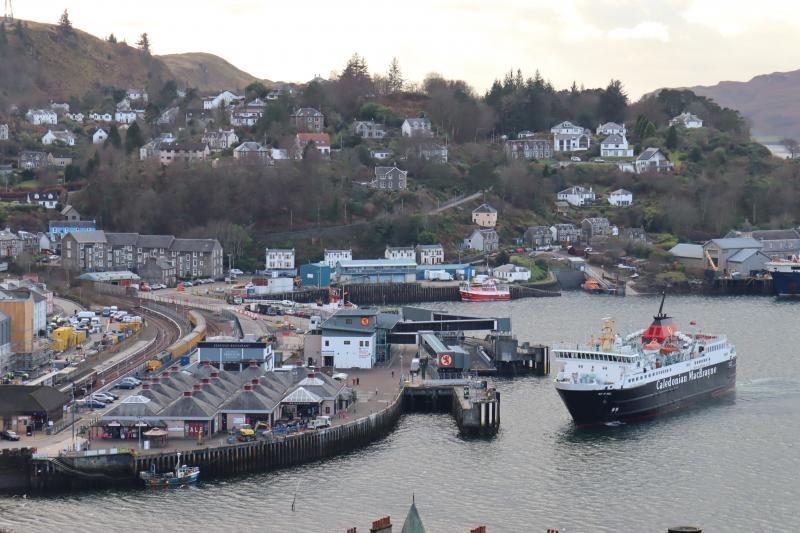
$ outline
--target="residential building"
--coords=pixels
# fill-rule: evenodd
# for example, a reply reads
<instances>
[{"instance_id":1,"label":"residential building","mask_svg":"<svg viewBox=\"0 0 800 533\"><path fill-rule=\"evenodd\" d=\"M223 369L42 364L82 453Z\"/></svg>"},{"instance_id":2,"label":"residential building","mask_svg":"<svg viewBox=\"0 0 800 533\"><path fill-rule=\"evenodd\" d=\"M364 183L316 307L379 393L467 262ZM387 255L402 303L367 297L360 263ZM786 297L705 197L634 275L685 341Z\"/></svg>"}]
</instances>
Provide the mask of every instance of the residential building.
<instances>
[{"instance_id":1,"label":"residential building","mask_svg":"<svg viewBox=\"0 0 800 533\"><path fill-rule=\"evenodd\" d=\"M21 151L19 158L19 168L31 170L39 168L43 168L47 166L47 153L36 151Z\"/></svg>"},{"instance_id":2,"label":"residential building","mask_svg":"<svg viewBox=\"0 0 800 533\"><path fill-rule=\"evenodd\" d=\"M568 216L570 204L566 201L556 200L554 203L554 211L557 215L562 216Z\"/></svg>"},{"instance_id":3,"label":"residential building","mask_svg":"<svg viewBox=\"0 0 800 533\"><path fill-rule=\"evenodd\" d=\"M339 261L336 266L336 275L340 283L398 283L413 282L416 277L416 260L392 259L367 259L360 260Z\"/></svg>"},{"instance_id":4,"label":"residential building","mask_svg":"<svg viewBox=\"0 0 800 533\"><path fill-rule=\"evenodd\" d=\"M46 124L51 125L57 125L58 119L56 112L46 109L30 109L25 115L27 120L34 125L42 125Z\"/></svg>"},{"instance_id":5,"label":"residential building","mask_svg":"<svg viewBox=\"0 0 800 533\"><path fill-rule=\"evenodd\" d=\"M392 157L393 153L391 150L385 149L375 149L370 151L370 155L373 159L380 160L384 160Z\"/></svg>"},{"instance_id":6,"label":"residential building","mask_svg":"<svg viewBox=\"0 0 800 533\"><path fill-rule=\"evenodd\" d=\"M167 165L175 161L196 162L206 160L210 154L209 146L205 143L187 142L183 143L179 142L170 142L168 143L162 143L159 148L159 159L161 163Z\"/></svg>"},{"instance_id":7,"label":"residential building","mask_svg":"<svg viewBox=\"0 0 800 533\"><path fill-rule=\"evenodd\" d=\"M108 133L102 128L98 128L92 135L92 140L93 144L100 144L106 141L108 137Z\"/></svg>"},{"instance_id":8,"label":"residential building","mask_svg":"<svg viewBox=\"0 0 800 533\"><path fill-rule=\"evenodd\" d=\"M370 369L377 363L388 359L389 348L388 333L399 320L400 315L380 312L374 309L359 309L355 310L340 310L320 325L322 346L321 345L322 366L345 369L352 368Z\"/></svg>"},{"instance_id":9,"label":"residential building","mask_svg":"<svg viewBox=\"0 0 800 533\"><path fill-rule=\"evenodd\" d=\"M550 229L552 238L552 242L563 244L568 243L574 243L578 241L580 235L580 231L574 224L562 223L551 226Z\"/></svg>"},{"instance_id":10,"label":"residential building","mask_svg":"<svg viewBox=\"0 0 800 533\"><path fill-rule=\"evenodd\" d=\"M619 235L620 240L634 242L647 243L647 234L643 228L624 228Z\"/></svg>"},{"instance_id":11,"label":"residential building","mask_svg":"<svg viewBox=\"0 0 800 533\"><path fill-rule=\"evenodd\" d=\"M496 277L507 282L525 282L529 281L531 277L531 273L530 269L520 266L512 264L506 264L501 266L496 267L492 270L492 274Z\"/></svg>"},{"instance_id":12,"label":"residential building","mask_svg":"<svg viewBox=\"0 0 800 533\"><path fill-rule=\"evenodd\" d=\"M266 248L265 253L265 270L291 270L295 268L295 249L274 249Z\"/></svg>"},{"instance_id":13,"label":"residential building","mask_svg":"<svg viewBox=\"0 0 800 533\"><path fill-rule=\"evenodd\" d=\"M68 113L70 110L70 104L63 102L60 103L56 102L51 102L50 107L51 110L62 114Z\"/></svg>"},{"instance_id":14,"label":"residential building","mask_svg":"<svg viewBox=\"0 0 800 533\"><path fill-rule=\"evenodd\" d=\"M591 138L590 134L580 133L575 134L571 133L557 133L553 135L553 141L554 151L559 152L563 152L584 151L589 149L591 145Z\"/></svg>"},{"instance_id":15,"label":"residential building","mask_svg":"<svg viewBox=\"0 0 800 533\"><path fill-rule=\"evenodd\" d=\"M632 205L633 201L633 193L627 190L623 189L618 189L608 194L608 201L610 205L620 207L626 207Z\"/></svg>"},{"instance_id":16,"label":"residential building","mask_svg":"<svg viewBox=\"0 0 800 533\"><path fill-rule=\"evenodd\" d=\"M416 256L414 247L395 247L387 245L385 249L385 259L394 260L399 260L416 261Z\"/></svg>"},{"instance_id":17,"label":"residential building","mask_svg":"<svg viewBox=\"0 0 800 533\"><path fill-rule=\"evenodd\" d=\"M703 127L703 120L697 116L688 112L684 112L679 115L671 119L669 123L671 125L682 125L688 129L692 129L699 128Z\"/></svg>"},{"instance_id":18,"label":"residential building","mask_svg":"<svg viewBox=\"0 0 800 533\"><path fill-rule=\"evenodd\" d=\"M407 172L396 167L385 167L379 166L374 168L375 177L371 183L370 181L370 186L374 188L395 190L406 189L407 185Z\"/></svg>"},{"instance_id":19,"label":"residential building","mask_svg":"<svg viewBox=\"0 0 800 533\"><path fill-rule=\"evenodd\" d=\"M0 258L15 259L22 250L22 242L17 235L8 228L0 230Z\"/></svg>"},{"instance_id":20,"label":"residential building","mask_svg":"<svg viewBox=\"0 0 800 533\"><path fill-rule=\"evenodd\" d=\"M164 110L156 121L158 125L165 125L174 124L177 118L180 108L176 106Z\"/></svg>"},{"instance_id":21,"label":"residential building","mask_svg":"<svg viewBox=\"0 0 800 533\"><path fill-rule=\"evenodd\" d=\"M138 273L142 280L150 285L161 284L171 287L176 285L177 279L177 269L169 260L159 257L148 257L143 265L138 269Z\"/></svg>"},{"instance_id":22,"label":"residential building","mask_svg":"<svg viewBox=\"0 0 800 533\"><path fill-rule=\"evenodd\" d=\"M203 109L208 110L215 110L219 109L221 105L226 106L230 105L233 103L244 100L244 96L239 96L227 90L226 90L213 97L208 97L203 99Z\"/></svg>"},{"instance_id":23,"label":"residential building","mask_svg":"<svg viewBox=\"0 0 800 533\"><path fill-rule=\"evenodd\" d=\"M168 235L141 235L137 233L113 233L98 230L71 232L62 238L62 267L75 272L109 271L142 268L149 257L162 258L170 262L176 269L176 275L181 278L198 277L217 277L223 275L223 251L217 239L183 239Z\"/></svg>"},{"instance_id":24,"label":"residential building","mask_svg":"<svg viewBox=\"0 0 800 533\"><path fill-rule=\"evenodd\" d=\"M703 245L688 243L679 243L670 249L669 253L674 256L677 261L689 270L699 271L707 269L707 262L704 253Z\"/></svg>"},{"instance_id":25,"label":"residential building","mask_svg":"<svg viewBox=\"0 0 800 533\"><path fill-rule=\"evenodd\" d=\"M323 131L324 127L324 114L315 109L306 107L308 108L299 108L290 115L290 120L295 126L298 132L309 133L319 133Z\"/></svg>"},{"instance_id":26,"label":"residential building","mask_svg":"<svg viewBox=\"0 0 800 533\"><path fill-rule=\"evenodd\" d=\"M242 143L233 150L233 157L238 160L257 161L265 162L271 160L271 150L268 148L256 142L248 141Z\"/></svg>"},{"instance_id":27,"label":"residential building","mask_svg":"<svg viewBox=\"0 0 800 533\"><path fill-rule=\"evenodd\" d=\"M612 233L611 225L608 219L603 217L591 217L589 218L585 218L581 223L581 228L583 237L587 241L595 237L602 236L610 236Z\"/></svg>"},{"instance_id":28,"label":"residential building","mask_svg":"<svg viewBox=\"0 0 800 533\"><path fill-rule=\"evenodd\" d=\"M259 120L263 115L263 110L258 110L236 109L231 112L231 117L230 119L231 125L239 127L250 127L256 125Z\"/></svg>"},{"instance_id":29,"label":"residential building","mask_svg":"<svg viewBox=\"0 0 800 533\"><path fill-rule=\"evenodd\" d=\"M137 117L137 113L132 110L117 110L114 114L114 121L118 123L125 124L131 124L136 121Z\"/></svg>"},{"instance_id":30,"label":"residential building","mask_svg":"<svg viewBox=\"0 0 800 533\"><path fill-rule=\"evenodd\" d=\"M548 159L552 157L554 142L552 136L538 138L532 136L514 140L507 140L504 144L504 150L507 158L513 160L517 159L534 160Z\"/></svg>"},{"instance_id":31,"label":"residential building","mask_svg":"<svg viewBox=\"0 0 800 533\"><path fill-rule=\"evenodd\" d=\"M239 138L236 134L233 129L227 130L220 129L217 131L206 131L202 138L202 142L207 144L211 150L221 150L229 148L239 142Z\"/></svg>"},{"instance_id":32,"label":"residential building","mask_svg":"<svg viewBox=\"0 0 800 533\"><path fill-rule=\"evenodd\" d=\"M608 135L620 135L624 137L627 133L627 130L624 124L620 124L613 122L606 122L608 123L601 124L597 127L596 132L597 136Z\"/></svg>"},{"instance_id":33,"label":"residential building","mask_svg":"<svg viewBox=\"0 0 800 533\"><path fill-rule=\"evenodd\" d=\"M448 148L447 144L436 141L429 142L422 142L418 147L418 158L428 160L444 164L448 162Z\"/></svg>"},{"instance_id":34,"label":"residential building","mask_svg":"<svg viewBox=\"0 0 800 533\"><path fill-rule=\"evenodd\" d=\"M101 122L113 122L113 115L108 112L101 112L91 111L88 115L89 120Z\"/></svg>"},{"instance_id":35,"label":"residential building","mask_svg":"<svg viewBox=\"0 0 800 533\"><path fill-rule=\"evenodd\" d=\"M751 237L739 237L737 238L729 238L713 239L703 244L703 252L707 262L707 268L721 272L739 272L747 275L751 270L760 270L770 258L761 252L763 243Z\"/></svg>"},{"instance_id":36,"label":"residential building","mask_svg":"<svg viewBox=\"0 0 800 533\"><path fill-rule=\"evenodd\" d=\"M338 262L352 261L352 249L333 250L325 249L324 252L324 258L322 262L332 268L335 268Z\"/></svg>"},{"instance_id":37,"label":"residential building","mask_svg":"<svg viewBox=\"0 0 800 533\"><path fill-rule=\"evenodd\" d=\"M58 131L48 130L48 132L42 136L41 141L43 145L49 145L57 143L69 146L74 146L76 141L75 135L71 132L67 130Z\"/></svg>"},{"instance_id":38,"label":"residential building","mask_svg":"<svg viewBox=\"0 0 800 533\"><path fill-rule=\"evenodd\" d=\"M472 222L480 227L493 228L497 225L498 214L496 209L486 203L483 203L472 211Z\"/></svg>"},{"instance_id":39,"label":"residential building","mask_svg":"<svg viewBox=\"0 0 800 533\"><path fill-rule=\"evenodd\" d=\"M59 201L59 196L57 192L33 192L26 195L26 203L30 204L34 203L46 208L47 209L55 209L55 208Z\"/></svg>"},{"instance_id":40,"label":"residential building","mask_svg":"<svg viewBox=\"0 0 800 533\"><path fill-rule=\"evenodd\" d=\"M66 112L65 117L77 123L83 123L85 119L85 115L80 112L76 112L78 113L67 113Z\"/></svg>"},{"instance_id":41,"label":"residential building","mask_svg":"<svg viewBox=\"0 0 800 533\"><path fill-rule=\"evenodd\" d=\"M185 120L188 126L194 124L200 127L207 128L216 123L218 110L214 109L187 109L185 115Z\"/></svg>"},{"instance_id":42,"label":"residential building","mask_svg":"<svg viewBox=\"0 0 800 533\"><path fill-rule=\"evenodd\" d=\"M129 88L126 92L126 98L131 101L140 101L143 103L148 103L148 93L143 89L137 89Z\"/></svg>"},{"instance_id":43,"label":"residential building","mask_svg":"<svg viewBox=\"0 0 800 533\"><path fill-rule=\"evenodd\" d=\"M407 118L401 126L402 137L426 136L432 136L433 134L430 119L422 117L420 118Z\"/></svg>"},{"instance_id":44,"label":"residential building","mask_svg":"<svg viewBox=\"0 0 800 533\"><path fill-rule=\"evenodd\" d=\"M588 189L582 186L574 186L557 193L557 200L566 202L575 207L581 207L591 205L596 200L596 196L591 187Z\"/></svg>"},{"instance_id":45,"label":"residential building","mask_svg":"<svg viewBox=\"0 0 800 533\"><path fill-rule=\"evenodd\" d=\"M666 155L659 148L651 147L647 147L637 158L635 162L635 169L637 174L642 174L650 172L659 172L670 171L674 168Z\"/></svg>"},{"instance_id":46,"label":"residential building","mask_svg":"<svg viewBox=\"0 0 800 533\"><path fill-rule=\"evenodd\" d=\"M329 156L331 148L330 137L328 133L297 133L295 143L296 152L301 156L305 148L310 142L314 142L314 147L324 156Z\"/></svg>"},{"instance_id":47,"label":"residential building","mask_svg":"<svg viewBox=\"0 0 800 533\"><path fill-rule=\"evenodd\" d=\"M274 148L270 148L270 156L273 161L286 160L292 159L289 153L289 150L285 149L276 148L272 147Z\"/></svg>"},{"instance_id":48,"label":"residential building","mask_svg":"<svg viewBox=\"0 0 800 533\"><path fill-rule=\"evenodd\" d=\"M32 327L32 331L33 337L42 337L46 336L47 325L48 303L46 293L50 293L50 306L52 311L52 292L46 290L32 283L23 284L14 281L2 283L2 291L0 294L0 299L7 297L13 299L30 300L32 303L32 308L31 323L25 325ZM13 317L12 319L12 328L13 326Z\"/></svg>"},{"instance_id":49,"label":"residential building","mask_svg":"<svg viewBox=\"0 0 800 533\"><path fill-rule=\"evenodd\" d=\"M73 159L70 155L61 153L51 152L47 154L47 162L48 166L52 167L63 168L67 166L72 164Z\"/></svg>"},{"instance_id":50,"label":"residential building","mask_svg":"<svg viewBox=\"0 0 800 533\"><path fill-rule=\"evenodd\" d=\"M9 129L8 125L4 123L0 123L0 140L8 140L9 138Z\"/></svg>"},{"instance_id":51,"label":"residential building","mask_svg":"<svg viewBox=\"0 0 800 533\"><path fill-rule=\"evenodd\" d=\"M517 135L517 139L523 139L532 138L536 136L536 133L532 131L528 130L520 131Z\"/></svg>"},{"instance_id":52,"label":"residential building","mask_svg":"<svg viewBox=\"0 0 800 533\"><path fill-rule=\"evenodd\" d=\"M34 328L34 301L31 293L25 294L0 291L0 311L10 318L11 322L10 326L11 352L18 354L29 354L33 352L34 338L37 332ZM6 386L1 386L1 390Z\"/></svg>"},{"instance_id":53,"label":"residential building","mask_svg":"<svg viewBox=\"0 0 800 533\"><path fill-rule=\"evenodd\" d=\"M583 134L587 131L581 126L576 125L569 121L564 121L551 127L551 133L555 134L566 135L572 135Z\"/></svg>"},{"instance_id":54,"label":"residential building","mask_svg":"<svg viewBox=\"0 0 800 533\"><path fill-rule=\"evenodd\" d=\"M415 249L416 255L416 262L420 265L438 265L444 263L444 247L440 244L418 244Z\"/></svg>"},{"instance_id":55,"label":"residential building","mask_svg":"<svg viewBox=\"0 0 800 533\"><path fill-rule=\"evenodd\" d=\"M364 139L382 139L388 134L384 126L373 121L354 121L353 126L353 130L354 134L359 136Z\"/></svg>"},{"instance_id":56,"label":"residential building","mask_svg":"<svg viewBox=\"0 0 800 533\"><path fill-rule=\"evenodd\" d=\"M536 249L548 247L552 244L553 238L549 226L534 226L526 229L523 236L523 241L526 247Z\"/></svg>"},{"instance_id":57,"label":"residential building","mask_svg":"<svg viewBox=\"0 0 800 533\"><path fill-rule=\"evenodd\" d=\"M494 229L485 228L481 229L476 229L463 241L463 248L468 249L477 250L486 253L497 251L499 248L499 237L497 233Z\"/></svg>"},{"instance_id":58,"label":"residential building","mask_svg":"<svg viewBox=\"0 0 800 533\"><path fill-rule=\"evenodd\" d=\"M761 253L768 256L773 259L791 259L792 257L800 255L800 231L793 229L775 229L771 230L756 230L748 232L730 231L725 238L738 237L750 237L762 243Z\"/></svg>"},{"instance_id":59,"label":"residential building","mask_svg":"<svg viewBox=\"0 0 800 533\"><path fill-rule=\"evenodd\" d=\"M600 155L603 157L633 157L634 153L633 148L629 147L629 144L624 134L611 134L602 141Z\"/></svg>"},{"instance_id":60,"label":"residential building","mask_svg":"<svg viewBox=\"0 0 800 533\"><path fill-rule=\"evenodd\" d=\"M74 206L67 204L61 211L61 215L65 217L67 221L76 221L81 220L81 215Z\"/></svg>"},{"instance_id":61,"label":"residential building","mask_svg":"<svg viewBox=\"0 0 800 533\"><path fill-rule=\"evenodd\" d=\"M56 251L60 251L60 244L63 237L70 233L85 231L96 231L97 228L94 220L74 220L69 219L65 220L50 220L48 234L52 248Z\"/></svg>"}]
</instances>

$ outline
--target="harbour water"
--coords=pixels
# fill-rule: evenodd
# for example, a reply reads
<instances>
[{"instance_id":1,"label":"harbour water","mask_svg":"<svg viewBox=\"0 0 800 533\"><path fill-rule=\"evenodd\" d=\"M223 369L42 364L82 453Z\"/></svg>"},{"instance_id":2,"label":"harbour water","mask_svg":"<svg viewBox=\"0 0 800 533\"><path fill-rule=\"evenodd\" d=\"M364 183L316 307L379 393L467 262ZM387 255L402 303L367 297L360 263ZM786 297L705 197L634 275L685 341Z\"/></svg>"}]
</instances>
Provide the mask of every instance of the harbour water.
<instances>
[{"instance_id":1,"label":"harbour water","mask_svg":"<svg viewBox=\"0 0 800 533\"><path fill-rule=\"evenodd\" d=\"M795 531L800 467L800 366L797 361L799 303L763 297L668 297L666 310L684 330L693 319L704 332L727 333L739 352L737 393L690 411L641 422L590 430L575 430L548 377L498 381L502 402L502 428L497 437L487 440L462 440L450 415L404 415L394 433L371 447L331 460L277 472L210 482L172 491L102 491L46 498L0 498L0 527L18 531L195 531L342 532L353 525L363 529L374 519L390 514L398 530L414 494L425 525L432 532L459 532L485 524L491 532L535 532L557 527L563 532L606 531L665 531L668 525L695 524L709 531ZM443 304L438 307L476 315L512 316L514 331L520 339L547 342L583 341L598 330L602 317L614 317L618 331L628 333L646 326L659 305L656 297L601 297L569 292L562 297L475 304Z\"/></svg>"}]
</instances>

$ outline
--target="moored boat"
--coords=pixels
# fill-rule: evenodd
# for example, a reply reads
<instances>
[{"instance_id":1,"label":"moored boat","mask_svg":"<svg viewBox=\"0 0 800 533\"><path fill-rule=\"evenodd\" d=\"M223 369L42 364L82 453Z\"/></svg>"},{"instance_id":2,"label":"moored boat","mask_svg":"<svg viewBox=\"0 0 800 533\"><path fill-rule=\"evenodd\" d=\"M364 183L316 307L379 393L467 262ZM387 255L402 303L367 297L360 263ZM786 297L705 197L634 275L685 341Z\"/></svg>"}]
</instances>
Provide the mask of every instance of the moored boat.
<instances>
[{"instance_id":1,"label":"moored boat","mask_svg":"<svg viewBox=\"0 0 800 533\"><path fill-rule=\"evenodd\" d=\"M140 477L144 482L145 486L149 488L166 487L176 487L196 482L199 477L200 468L196 466L192 466L182 465L180 459L182 455L179 451L175 470L161 473L157 473L155 469L155 465L152 465L151 471L140 471Z\"/></svg>"},{"instance_id":2,"label":"moored boat","mask_svg":"<svg viewBox=\"0 0 800 533\"><path fill-rule=\"evenodd\" d=\"M499 284L491 280L481 283L465 282L460 285L460 296L462 301L496 301L511 300L511 295L509 286L505 284Z\"/></svg>"},{"instance_id":3,"label":"moored boat","mask_svg":"<svg viewBox=\"0 0 800 533\"><path fill-rule=\"evenodd\" d=\"M622 338L614 333L612 319L605 319L602 334L585 345L553 348L552 353L559 370L555 379L555 387L577 426L589 426L625 420L651 417L692 405L702 399L714 397L733 390L735 386L737 357L735 348L724 335L686 334L678 331L672 318L663 313L664 299L650 327Z\"/></svg>"},{"instance_id":4,"label":"moored boat","mask_svg":"<svg viewBox=\"0 0 800 533\"><path fill-rule=\"evenodd\" d=\"M771 261L766 264L766 268L770 273L772 277L774 291L777 296L800 296L800 258L796 256L789 260Z\"/></svg>"}]
</instances>

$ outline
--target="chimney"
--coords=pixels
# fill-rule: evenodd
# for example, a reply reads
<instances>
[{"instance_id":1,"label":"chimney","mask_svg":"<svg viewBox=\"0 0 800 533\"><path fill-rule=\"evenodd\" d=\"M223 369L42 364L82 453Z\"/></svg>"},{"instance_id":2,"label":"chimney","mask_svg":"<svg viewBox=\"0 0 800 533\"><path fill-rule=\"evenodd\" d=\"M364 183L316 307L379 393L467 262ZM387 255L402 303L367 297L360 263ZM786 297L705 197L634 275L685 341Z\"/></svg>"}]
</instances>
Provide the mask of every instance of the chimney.
<instances>
[{"instance_id":1,"label":"chimney","mask_svg":"<svg viewBox=\"0 0 800 533\"><path fill-rule=\"evenodd\" d=\"M210 379L208 378L202 378L202 383L204 384L208 384L210 383Z\"/></svg>"},{"instance_id":2,"label":"chimney","mask_svg":"<svg viewBox=\"0 0 800 533\"><path fill-rule=\"evenodd\" d=\"M260 382L257 378L253 378L251 381L251 384L254 385L259 385L260 383Z\"/></svg>"},{"instance_id":3,"label":"chimney","mask_svg":"<svg viewBox=\"0 0 800 533\"><path fill-rule=\"evenodd\" d=\"M347 529L347 533L357 533L357 528L355 527L351 528L349 528Z\"/></svg>"},{"instance_id":4,"label":"chimney","mask_svg":"<svg viewBox=\"0 0 800 533\"><path fill-rule=\"evenodd\" d=\"M470 531L470 533L486 533L486 526L480 526L476 528L475 528Z\"/></svg>"},{"instance_id":5,"label":"chimney","mask_svg":"<svg viewBox=\"0 0 800 533\"><path fill-rule=\"evenodd\" d=\"M252 386L250 385L245 385L244 388L245 391L249 391L252 390Z\"/></svg>"},{"instance_id":6,"label":"chimney","mask_svg":"<svg viewBox=\"0 0 800 533\"><path fill-rule=\"evenodd\" d=\"M392 526L391 521L389 516L386 516L375 521L374 520L370 529L370 533L392 533Z\"/></svg>"},{"instance_id":7,"label":"chimney","mask_svg":"<svg viewBox=\"0 0 800 533\"><path fill-rule=\"evenodd\" d=\"M160 379L159 377L155 377L150 381L155 384L160 383Z\"/></svg>"},{"instance_id":8,"label":"chimney","mask_svg":"<svg viewBox=\"0 0 800 533\"><path fill-rule=\"evenodd\" d=\"M211 362L208 360L206 360L202 362L203 365L210 366Z\"/></svg>"},{"instance_id":9,"label":"chimney","mask_svg":"<svg viewBox=\"0 0 800 533\"><path fill-rule=\"evenodd\" d=\"M148 383L144 383L142 386L142 390L149 390L150 388L150 384Z\"/></svg>"},{"instance_id":10,"label":"chimney","mask_svg":"<svg viewBox=\"0 0 800 533\"><path fill-rule=\"evenodd\" d=\"M193 386L193 390L195 391L199 391L201 390L201 386L200 384L196 384Z\"/></svg>"},{"instance_id":11,"label":"chimney","mask_svg":"<svg viewBox=\"0 0 800 533\"><path fill-rule=\"evenodd\" d=\"M211 372L210 376L213 378L219 378L220 374L218 371L213 371L215 372Z\"/></svg>"},{"instance_id":12,"label":"chimney","mask_svg":"<svg viewBox=\"0 0 800 533\"><path fill-rule=\"evenodd\" d=\"M177 365L173 365L171 368L172 371L175 372L179 370L179 367Z\"/></svg>"},{"instance_id":13,"label":"chimney","mask_svg":"<svg viewBox=\"0 0 800 533\"><path fill-rule=\"evenodd\" d=\"M257 361L253 360L252 359L249 363L249 366L252 367L257 367L258 365Z\"/></svg>"},{"instance_id":14,"label":"chimney","mask_svg":"<svg viewBox=\"0 0 800 533\"><path fill-rule=\"evenodd\" d=\"M183 396L186 397L191 397L192 395L192 391L184 391Z\"/></svg>"},{"instance_id":15,"label":"chimney","mask_svg":"<svg viewBox=\"0 0 800 533\"><path fill-rule=\"evenodd\" d=\"M308 373L307 376L309 378L314 378L315 376L316 375L312 372L313 373Z\"/></svg>"}]
</instances>

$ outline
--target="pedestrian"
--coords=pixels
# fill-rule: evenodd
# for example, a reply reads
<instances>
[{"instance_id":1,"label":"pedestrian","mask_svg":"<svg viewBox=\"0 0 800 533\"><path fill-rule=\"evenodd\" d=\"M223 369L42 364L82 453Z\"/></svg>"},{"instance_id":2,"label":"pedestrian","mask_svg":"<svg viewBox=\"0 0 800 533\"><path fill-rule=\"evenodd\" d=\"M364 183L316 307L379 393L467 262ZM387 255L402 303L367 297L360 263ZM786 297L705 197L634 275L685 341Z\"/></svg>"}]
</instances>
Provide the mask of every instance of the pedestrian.
<instances>
[{"instance_id":1,"label":"pedestrian","mask_svg":"<svg viewBox=\"0 0 800 533\"><path fill-rule=\"evenodd\" d=\"M392 379L394 376L394 372L392 369L391 373Z\"/></svg>"},{"instance_id":2,"label":"pedestrian","mask_svg":"<svg viewBox=\"0 0 800 533\"><path fill-rule=\"evenodd\" d=\"M379 392L377 388L376 387L375 394L377 397Z\"/></svg>"},{"instance_id":3,"label":"pedestrian","mask_svg":"<svg viewBox=\"0 0 800 533\"><path fill-rule=\"evenodd\" d=\"M356 384L359 385L360 385L360 377L357 377L356 380Z\"/></svg>"}]
</instances>

